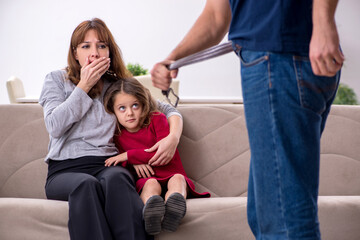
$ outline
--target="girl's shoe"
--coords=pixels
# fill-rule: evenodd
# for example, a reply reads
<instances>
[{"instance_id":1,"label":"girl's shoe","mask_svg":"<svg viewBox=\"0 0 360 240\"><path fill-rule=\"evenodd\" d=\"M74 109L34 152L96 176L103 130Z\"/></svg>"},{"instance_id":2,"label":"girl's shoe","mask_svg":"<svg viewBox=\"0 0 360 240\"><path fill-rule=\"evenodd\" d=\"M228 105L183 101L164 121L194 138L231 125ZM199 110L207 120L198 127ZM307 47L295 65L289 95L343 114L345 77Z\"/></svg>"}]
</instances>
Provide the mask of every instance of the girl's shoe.
<instances>
[{"instance_id":1,"label":"girl's shoe","mask_svg":"<svg viewBox=\"0 0 360 240\"><path fill-rule=\"evenodd\" d=\"M164 201L162 197L158 195L154 195L148 199L143 209L143 216L145 225L145 229L148 234L151 235L155 235L160 233L161 231L161 223L165 213L165 206Z\"/></svg>"},{"instance_id":2,"label":"girl's shoe","mask_svg":"<svg viewBox=\"0 0 360 240\"><path fill-rule=\"evenodd\" d=\"M171 194L167 201L165 205L165 213L164 218L162 224L162 229L165 231L171 232L175 232L177 229L183 217L185 216L186 212L186 201L184 197L179 193L175 193Z\"/></svg>"}]
</instances>

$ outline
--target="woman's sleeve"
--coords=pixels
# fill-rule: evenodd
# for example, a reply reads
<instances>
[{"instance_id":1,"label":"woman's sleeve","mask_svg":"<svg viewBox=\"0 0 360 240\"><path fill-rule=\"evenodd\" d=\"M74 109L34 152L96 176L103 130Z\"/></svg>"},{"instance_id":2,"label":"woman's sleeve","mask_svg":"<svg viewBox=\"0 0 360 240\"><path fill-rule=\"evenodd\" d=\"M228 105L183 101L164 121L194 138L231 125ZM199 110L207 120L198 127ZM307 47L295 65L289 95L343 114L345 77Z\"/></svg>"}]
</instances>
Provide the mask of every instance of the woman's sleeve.
<instances>
[{"instance_id":1,"label":"woman's sleeve","mask_svg":"<svg viewBox=\"0 0 360 240\"><path fill-rule=\"evenodd\" d=\"M180 117L182 120L182 116L178 110L169 104L161 102L162 101L157 100L157 105L160 111L165 114L166 118L168 118L174 115L176 115Z\"/></svg>"},{"instance_id":2,"label":"woman's sleeve","mask_svg":"<svg viewBox=\"0 0 360 240\"><path fill-rule=\"evenodd\" d=\"M90 108L93 102L91 98L81 89L76 87L67 99L65 95L65 72L59 71L55 71L46 76L42 91L40 97L39 102L42 106L44 111L44 118L46 127L50 135L55 138L61 137L66 131L70 129L73 124L81 120Z\"/></svg>"}]
</instances>

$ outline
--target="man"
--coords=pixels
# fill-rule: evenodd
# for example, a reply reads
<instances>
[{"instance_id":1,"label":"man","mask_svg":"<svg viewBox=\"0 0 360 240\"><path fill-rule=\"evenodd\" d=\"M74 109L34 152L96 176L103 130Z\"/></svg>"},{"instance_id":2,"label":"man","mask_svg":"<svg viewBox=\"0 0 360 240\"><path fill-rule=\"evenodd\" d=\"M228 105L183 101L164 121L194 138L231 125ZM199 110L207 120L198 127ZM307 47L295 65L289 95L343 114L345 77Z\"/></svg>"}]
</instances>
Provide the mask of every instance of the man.
<instances>
[{"instance_id":1,"label":"man","mask_svg":"<svg viewBox=\"0 0 360 240\"><path fill-rule=\"evenodd\" d=\"M338 0L229 0L207 0L203 11L193 26L184 38L165 60L156 64L151 71L153 85L164 90L168 89L172 78L176 78L177 70L168 71L166 66L176 60L219 43L228 32L235 51L240 58L243 96L251 153L248 193L248 222L256 239L321 239L320 235L317 211L317 202L319 178L320 139L331 104L335 96L340 76L340 71L344 58L339 47L339 40L334 17Z\"/></svg>"}]
</instances>

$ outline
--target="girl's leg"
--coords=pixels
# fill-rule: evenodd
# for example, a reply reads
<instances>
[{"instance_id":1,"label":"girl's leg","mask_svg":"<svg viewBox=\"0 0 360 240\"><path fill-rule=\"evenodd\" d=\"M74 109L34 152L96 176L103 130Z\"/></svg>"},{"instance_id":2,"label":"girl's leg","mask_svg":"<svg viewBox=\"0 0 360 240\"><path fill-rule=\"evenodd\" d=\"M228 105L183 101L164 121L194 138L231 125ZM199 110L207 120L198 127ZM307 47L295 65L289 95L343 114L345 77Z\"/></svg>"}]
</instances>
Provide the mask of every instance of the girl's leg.
<instances>
[{"instance_id":1,"label":"girl's leg","mask_svg":"<svg viewBox=\"0 0 360 240\"><path fill-rule=\"evenodd\" d=\"M145 203L146 203L151 196L156 195L161 195L161 190L162 190L161 186L157 180L155 179L151 179L147 180L142 189L142 191L140 197L145 205Z\"/></svg>"},{"instance_id":2,"label":"girl's leg","mask_svg":"<svg viewBox=\"0 0 360 240\"><path fill-rule=\"evenodd\" d=\"M167 201L168 197L174 193L180 193L186 200L187 196L187 193L188 187L185 179L183 175L179 174L176 174L170 178L168 182L168 187L167 185L168 190L165 196L165 201Z\"/></svg>"},{"instance_id":3,"label":"girl's leg","mask_svg":"<svg viewBox=\"0 0 360 240\"><path fill-rule=\"evenodd\" d=\"M183 175L179 174L176 174L172 177L171 177L168 183L168 190L165 197L166 201L165 208L165 213L162 225L163 230L166 231L172 232L176 231L183 217L185 216L186 212L187 185L186 181Z\"/></svg>"},{"instance_id":4,"label":"girl's leg","mask_svg":"<svg viewBox=\"0 0 360 240\"><path fill-rule=\"evenodd\" d=\"M145 229L148 234L153 235L158 235L161 231L161 223L165 213L165 206L163 198L160 196L162 188L158 181L155 179L148 179L144 185L140 196L142 200L145 204L143 211L143 216L145 224Z\"/></svg>"}]
</instances>

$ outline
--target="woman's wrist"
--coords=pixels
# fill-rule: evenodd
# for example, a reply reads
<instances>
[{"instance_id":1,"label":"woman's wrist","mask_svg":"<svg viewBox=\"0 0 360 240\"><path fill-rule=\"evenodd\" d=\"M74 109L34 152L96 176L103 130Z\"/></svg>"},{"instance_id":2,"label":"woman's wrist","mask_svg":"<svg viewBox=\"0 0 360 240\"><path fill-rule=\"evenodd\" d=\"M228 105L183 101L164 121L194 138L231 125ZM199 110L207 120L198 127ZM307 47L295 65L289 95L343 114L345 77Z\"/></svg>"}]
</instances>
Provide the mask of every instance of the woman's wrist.
<instances>
[{"instance_id":1,"label":"woman's wrist","mask_svg":"<svg viewBox=\"0 0 360 240\"><path fill-rule=\"evenodd\" d=\"M181 117L177 115L174 115L168 118L168 119L170 127L170 132L168 136L174 139L177 143L178 144L180 140L182 134L183 124L182 119Z\"/></svg>"},{"instance_id":2,"label":"woman's wrist","mask_svg":"<svg viewBox=\"0 0 360 240\"><path fill-rule=\"evenodd\" d=\"M172 133L170 132L168 136L168 138L169 138L175 142L176 142L176 144L177 146L180 140L180 136L178 134L174 133Z\"/></svg>"},{"instance_id":3,"label":"woman's wrist","mask_svg":"<svg viewBox=\"0 0 360 240\"><path fill-rule=\"evenodd\" d=\"M90 87L85 84L80 80L80 81L77 85L77 87L81 88L84 92L88 93L91 89L91 87Z\"/></svg>"}]
</instances>

